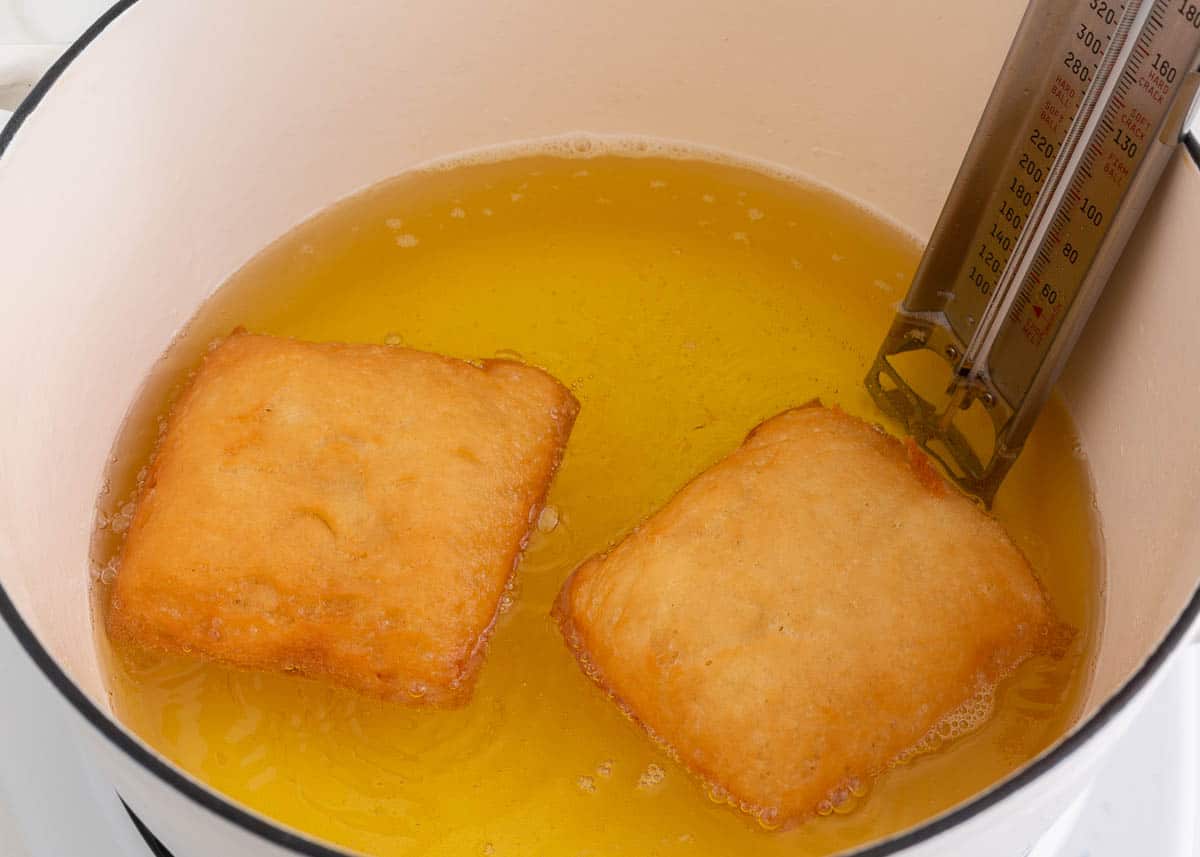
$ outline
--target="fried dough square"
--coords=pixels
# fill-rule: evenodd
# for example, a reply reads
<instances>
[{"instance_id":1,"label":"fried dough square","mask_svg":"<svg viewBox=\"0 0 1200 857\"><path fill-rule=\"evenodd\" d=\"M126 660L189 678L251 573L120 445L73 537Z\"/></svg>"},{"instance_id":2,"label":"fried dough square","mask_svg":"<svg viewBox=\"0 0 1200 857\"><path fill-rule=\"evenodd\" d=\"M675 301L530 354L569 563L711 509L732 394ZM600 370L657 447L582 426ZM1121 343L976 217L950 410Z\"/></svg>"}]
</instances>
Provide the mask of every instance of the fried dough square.
<instances>
[{"instance_id":1,"label":"fried dough square","mask_svg":"<svg viewBox=\"0 0 1200 857\"><path fill-rule=\"evenodd\" d=\"M837 409L814 405L787 411L759 425L735 452L694 480L611 551L581 564L564 585L554 612L566 639L585 671L649 734L728 801L768 825L791 824L838 804L915 748L936 726L986 718L990 691L1023 660L1063 639L1046 599L1026 560L997 521L944 482L920 451Z\"/></svg>"},{"instance_id":2,"label":"fried dough square","mask_svg":"<svg viewBox=\"0 0 1200 857\"><path fill-rule=\"evenodd\" d=\"M111 637L171 652L189 652L240 667L294 672L331 681L382 698L439 706L461 704L469 697L499 605L564 450L579 404L565 387L542 370L508 360L488 360L479 365L407 348L304 342L237 331L212 349L172 412L134 514L111 593L107 627Z\"/></svg>"}]
</instances>

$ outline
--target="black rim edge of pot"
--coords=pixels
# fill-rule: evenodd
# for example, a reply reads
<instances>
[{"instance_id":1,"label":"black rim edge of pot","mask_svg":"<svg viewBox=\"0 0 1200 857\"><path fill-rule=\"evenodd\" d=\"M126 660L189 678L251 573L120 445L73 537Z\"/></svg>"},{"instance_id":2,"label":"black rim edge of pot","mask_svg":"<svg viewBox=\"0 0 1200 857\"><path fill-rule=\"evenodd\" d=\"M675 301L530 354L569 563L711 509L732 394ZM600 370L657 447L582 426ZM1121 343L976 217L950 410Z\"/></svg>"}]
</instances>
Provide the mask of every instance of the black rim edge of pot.
<instances>
[{"instance_id":1,"label":"black rim edge of pot","mask_svg":"<svg viewBox=\"0 0 1200 857\"><path fill-rule=\"evenodd\" d=\"M138 743L76 686L43 646L17 610L4 587L0 583L0 616L47 679L91 726L152 775L210 812L276 845L310 857L350 857L349 852L333 849L261 818L183 775L179 770ZM846 852L847 857L884 857L936 837L988 809L1028 785L1061 762L1109 723L1152 677L1170 654L1184 642L1184 636L1200 612L1200 585L1167 633L1139 668L1105 703L1057 744L992 787L939 816L905 832L857 850ZM13 138L68 66L115 20L140 0L118 0L67 49L21 102L0 134L0 158Z\"/></svg>"}]
</instances>

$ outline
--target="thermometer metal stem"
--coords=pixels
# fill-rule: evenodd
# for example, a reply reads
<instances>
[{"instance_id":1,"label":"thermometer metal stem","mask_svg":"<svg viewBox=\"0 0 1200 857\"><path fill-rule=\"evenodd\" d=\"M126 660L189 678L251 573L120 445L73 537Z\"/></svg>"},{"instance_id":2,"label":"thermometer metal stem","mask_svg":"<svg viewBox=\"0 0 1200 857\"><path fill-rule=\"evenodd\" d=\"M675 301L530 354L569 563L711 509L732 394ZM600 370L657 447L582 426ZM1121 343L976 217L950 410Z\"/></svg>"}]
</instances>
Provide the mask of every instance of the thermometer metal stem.
<instances>
[{"instance_id":1,"label":"thermometer metal stem","mask_svg":"<svg viewBox=\"0 0 1200 857\"><path fill-rule=\"evenodd\" d=\"M900 420L915 440L940 461L957 484L989 505L1020 451L1075 342L1181 136L1200 82L1200 0L1031 0L916 274L865 382L882 410ZM946 363L945 395L922 395L898 356L921 350L933 351ZM990 438L963 428L962 413L979 403L987 414Z\"/></svg>"}]
</instances>

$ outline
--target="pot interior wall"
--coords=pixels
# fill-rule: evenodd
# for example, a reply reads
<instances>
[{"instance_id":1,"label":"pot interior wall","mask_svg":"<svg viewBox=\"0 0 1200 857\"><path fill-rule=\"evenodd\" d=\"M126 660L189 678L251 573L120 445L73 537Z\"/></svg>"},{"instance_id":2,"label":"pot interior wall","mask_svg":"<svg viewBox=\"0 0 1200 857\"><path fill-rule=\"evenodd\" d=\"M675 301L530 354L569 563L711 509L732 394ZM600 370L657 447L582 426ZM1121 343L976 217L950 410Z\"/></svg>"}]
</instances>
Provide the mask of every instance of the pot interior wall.
<instances>
[{"instance_id":1,"label":"pot interior wall","mask_svg":"<svg viewBox=\"0 0 1200 857\"><path fill-rule=\"evenodd\" d=\"M868 202L922 237L930 231L1024 5L1018 0L982 5L923 0L885 5L781 0L736 8L714 0L638 0L547 6L535 0L314 3L220 0L195 5L139 0L76 59L16 134L0 162L0 218L5 276L0 292L0 401L7 417L0 454L0 573L4 586L41 641L84 691L106 708L89 613L87 551L93 504L109 446L146 372L201 301L230 273L274 237L339 197L432 157L487 145L581 130L683 139L781 163ZM1189 236L1200 219L1200 179L1180 161L1118 274L1064 386L1077 414L1095 474L1110 566L1108 613L1089 711L1113 691L1165 632L1196 585L1200 449L1197 424L1200 307L1191 294L1200 248Z\"/></svg>"}]
</instances>

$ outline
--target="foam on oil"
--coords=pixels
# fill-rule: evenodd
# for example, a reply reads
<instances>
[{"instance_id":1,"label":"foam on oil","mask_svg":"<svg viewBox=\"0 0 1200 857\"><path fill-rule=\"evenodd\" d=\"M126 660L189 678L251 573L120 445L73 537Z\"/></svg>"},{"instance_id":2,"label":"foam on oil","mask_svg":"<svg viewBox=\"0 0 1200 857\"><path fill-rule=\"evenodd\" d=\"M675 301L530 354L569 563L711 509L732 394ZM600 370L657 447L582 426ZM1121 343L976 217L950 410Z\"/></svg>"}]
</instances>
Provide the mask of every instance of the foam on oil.
<instances>
[{"instance_id":1,"label":"foam on oil","mask_svg":"<svg viewBox=\"0 0 1200 857\"><path fill-rule=\"evenodd\" d=\"M574 565L629 530L690 478L729 451L762 419L818 396L874 421L880 419L861 382L916 265L920 248L893 225L825 189L674 144L570 137L541 150L473 155L407 174L337 204L268 247L209 301L153 374L119 441L108 493L101 499L94 561L101 596L131 510L129 503L169 402L210 340L234 327L317 340L401 343L464 357L513 356L543 366L570 385L583 406L565 461L528 549L470 705L458 711L421 711L383 703L298 678L247 672L126 648L109 653L109 679L114 707L124 722L171 759L217 789L282 822L349 848L382 855L813 855L829 853L900 830L951 806L1010 772L1063 734L1078 709L1088 676L1100 591L1099 558L1086 471L1069 417L1058 401L1050 405L998 499L997 511L1033 564L1062 617L1081 631L1066 659L1034 659L976 707L992 714L983 725L967 711L869 789L856 783L801 829L770 833L728 808L655 749L580 672L547 615L558 588Z\"/></svg>"}]
</instances>

